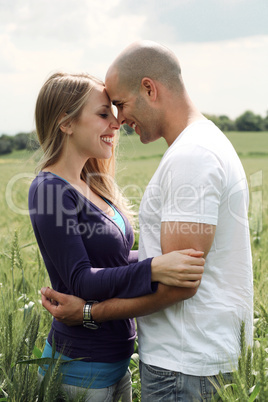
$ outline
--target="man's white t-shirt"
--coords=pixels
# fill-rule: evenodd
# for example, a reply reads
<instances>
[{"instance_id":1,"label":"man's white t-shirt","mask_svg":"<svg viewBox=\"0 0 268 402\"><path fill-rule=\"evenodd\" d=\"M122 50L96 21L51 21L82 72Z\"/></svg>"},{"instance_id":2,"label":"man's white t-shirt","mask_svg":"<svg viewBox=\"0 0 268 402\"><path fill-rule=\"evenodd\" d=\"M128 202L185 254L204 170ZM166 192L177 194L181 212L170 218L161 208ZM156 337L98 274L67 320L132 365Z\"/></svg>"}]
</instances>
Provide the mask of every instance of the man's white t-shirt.
<instances>
[{"instance_id":1,"label":"man's white t-shirt","mask_svg":"<svg viewBox=\"0 0 268 402\"><path fill-rule=\"evenodd\" d=\"M216 234L211 248L206 258L205 271L199 288L195 296L151 315L138 318L139 353L141 360L145 363L190 375L205 376L231 371L236 365L240 349L240 329L242 321L245 321L247 342L252 343L253 295L252 264L247 212L248 208L248 187L243 167L233 147L227 138L210 120L200 120L190 125L182 132L165 153L158 168L145 191L140 207L139 217L140 229L139 260L162 254L160 240L161 222L194 222L216 225Z\"/></svg>"}]
</instances>

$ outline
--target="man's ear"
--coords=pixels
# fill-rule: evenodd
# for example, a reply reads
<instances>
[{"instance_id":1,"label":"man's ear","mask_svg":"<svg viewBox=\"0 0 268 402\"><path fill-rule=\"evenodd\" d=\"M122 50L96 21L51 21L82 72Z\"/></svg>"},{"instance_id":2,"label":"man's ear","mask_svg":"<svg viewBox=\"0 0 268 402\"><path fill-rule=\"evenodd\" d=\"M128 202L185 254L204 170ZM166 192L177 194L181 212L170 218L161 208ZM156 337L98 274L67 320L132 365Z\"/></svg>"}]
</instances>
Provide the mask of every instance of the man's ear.
<instances>
[{"instance_id":1,"label":"man's ear","mask_svg":"<svg viewBox=\"0 0 268 402\"><path fill-rule=\"evenodd\" d=\"M151 79L147 77L144 77L141 82L141 91L146 95L149 100L154 101L157 99L157 88L155 82Z\"/></svg>"}]
</instances>

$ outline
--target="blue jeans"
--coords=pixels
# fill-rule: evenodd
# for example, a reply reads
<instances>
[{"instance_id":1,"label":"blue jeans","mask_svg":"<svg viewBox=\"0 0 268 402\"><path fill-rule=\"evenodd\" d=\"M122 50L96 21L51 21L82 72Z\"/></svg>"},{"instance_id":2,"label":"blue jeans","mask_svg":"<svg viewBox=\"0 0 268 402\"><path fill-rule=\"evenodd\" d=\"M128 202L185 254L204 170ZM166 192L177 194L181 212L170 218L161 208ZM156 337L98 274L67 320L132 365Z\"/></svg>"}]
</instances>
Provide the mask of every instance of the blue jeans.
<instances>
[{"instance_id":1,"label":"blue jeans","mask_svg":"<svg viewBox=\"0 0 268 402\"><path fill-rule=\"evenodd\" d=\"M208 377L203 377L187 375L181 373L168 370L158 367L146 364L140 361L141 393L141 402L197 402L210 401L212 396L216 394L216 390L211 381L218 383L216 376ZM228 373L223 375L225 379L231 380L231 374Z\"/></svg>"},{"instance_id":2,"label":"blue jeans","mask_svg":"<svg viewBox=\"0 0 268 402\"><path fill-rule=\"evenodd\" d=\"M71 400L75 400L79 395L83 395L85 399L82 401L89 402L116 402L120 400L122 402L132 402L132 397L131 374L128 368L124 377L119 381L115 384L106 388L97 389L89 388L87 389L67 384L62 383L62 388L68 395ZM39 383L41 383L43 376L38 372Z\"/></svg>"}]
</instances>

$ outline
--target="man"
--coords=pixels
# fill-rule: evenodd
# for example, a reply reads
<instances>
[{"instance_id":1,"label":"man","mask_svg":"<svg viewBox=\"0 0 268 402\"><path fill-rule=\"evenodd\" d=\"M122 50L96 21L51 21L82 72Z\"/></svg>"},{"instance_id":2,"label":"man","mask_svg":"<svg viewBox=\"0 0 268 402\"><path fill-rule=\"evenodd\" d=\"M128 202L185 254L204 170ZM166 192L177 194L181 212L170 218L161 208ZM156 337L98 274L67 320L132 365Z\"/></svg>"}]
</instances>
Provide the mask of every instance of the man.
<instances>
[{"instance_id":1,"label":"man","mask_svg":"<svg viewBox=\"0 0 268 402\"><path fill-rule=\"evenodd\" d=\"M250 243L247 215L248 193L245 174L238 157L231 144L219 129L196 109L188 95L183 82L179 62L170 50L153 42L146 41L132 44L119 55L107 72L105 85L111 100L118 110L119 123L133 127L143 143L148 143L163 137L169 146L144 194L139 211L140 230L139 258L143 259L180 249L191 248L204 251L206 258L205 270L202 281L196 294L187 300L181 301L181 289L165 288L156 296L133 299L112 299L92 306L92 316L96 322L136 316L138 325L140 365L143 401L177 401L209 400L214 391L211 378L220 372L228 374L236 367L239 351L240 324L245 321L247 341L250 345L252 338L252 277ZM72 296L61 295L49 289L43 289L43 305L58 319L68 324L80 324L83 319L83 306L86 302ZM49 299L55 299L59 304L55 306Z\"/></svg>"}]
</instances>

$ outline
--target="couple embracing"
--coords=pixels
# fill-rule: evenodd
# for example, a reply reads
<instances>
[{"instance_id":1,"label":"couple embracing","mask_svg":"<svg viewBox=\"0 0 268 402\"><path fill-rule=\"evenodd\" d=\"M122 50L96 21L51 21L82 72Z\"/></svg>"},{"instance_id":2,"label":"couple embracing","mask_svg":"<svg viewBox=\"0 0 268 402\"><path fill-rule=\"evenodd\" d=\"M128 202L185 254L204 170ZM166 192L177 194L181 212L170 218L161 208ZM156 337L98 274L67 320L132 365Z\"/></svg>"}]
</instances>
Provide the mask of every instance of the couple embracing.
<instances>
[{"instance_id":1,"label":"couple embracing","mask_svg":"<svg viewBox=\"0 0 268 402\"><path fill-rule=\"evenodd\" d=\"M221 372L228 381L238 362L240 325L244 321L248 345L252 342L253 291L250 241L247 215L248 191L244 170L234 149L223 133L200 113L190 99L182 79L180 64L172 51L155 42L144 41L131 44L117 57L108 70L104 83L88 74L55 73L45 82L38 96L35 113L37 134L44 154L39 166L40 170L29 190L29 209L34 232L53 287L42 289L42 303L55 316L42 357L51 357L53 337L58 355L67 360L83 358L61 366L63 377L62 389L74 398L82 392L89 401L131 401L131 377L128 367L136 336L134 318L137 317L142 401L209 401L216 392L217 375ZM114 181L116 134L121 124L127 124L136 130L142 143L147 144L162 137L167 141L168 148L144 193L139 212L139 251L133 251L133 216L129 204ZM40 368L38 374L41 382L46 370ZM117 116L113 115L112 104L117 107Z\"/></svg>"}]
</instances>

